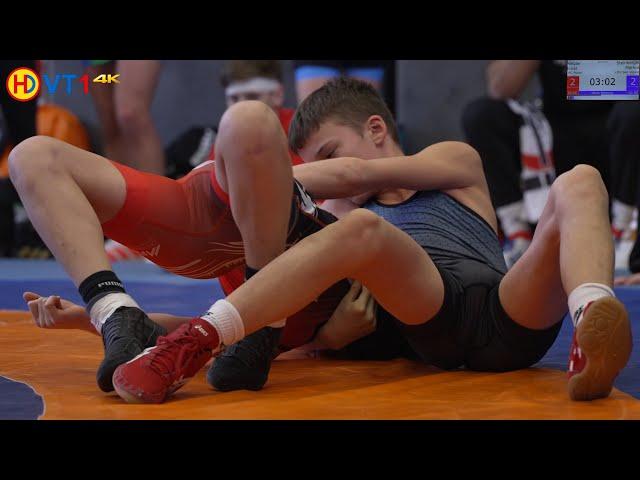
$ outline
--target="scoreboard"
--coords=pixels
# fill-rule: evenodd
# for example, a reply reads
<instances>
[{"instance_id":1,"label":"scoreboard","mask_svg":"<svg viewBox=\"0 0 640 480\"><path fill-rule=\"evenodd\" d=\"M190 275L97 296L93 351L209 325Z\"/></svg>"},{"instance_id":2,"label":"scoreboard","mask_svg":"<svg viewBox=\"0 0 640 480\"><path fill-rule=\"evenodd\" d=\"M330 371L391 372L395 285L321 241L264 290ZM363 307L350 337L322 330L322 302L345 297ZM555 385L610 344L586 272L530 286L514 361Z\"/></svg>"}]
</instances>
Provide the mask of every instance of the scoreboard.
<instances>
[{"instance_id":1,"label":"scoreboard","mask_svg":"<svg viewBox=\"0 0 640 480\"><path fill-rule=\"evenodd\" d=\"M640 60L567 60L567 100L638 100L640 83L639 79L640 71Z\"/></svg>"}]
</instances>

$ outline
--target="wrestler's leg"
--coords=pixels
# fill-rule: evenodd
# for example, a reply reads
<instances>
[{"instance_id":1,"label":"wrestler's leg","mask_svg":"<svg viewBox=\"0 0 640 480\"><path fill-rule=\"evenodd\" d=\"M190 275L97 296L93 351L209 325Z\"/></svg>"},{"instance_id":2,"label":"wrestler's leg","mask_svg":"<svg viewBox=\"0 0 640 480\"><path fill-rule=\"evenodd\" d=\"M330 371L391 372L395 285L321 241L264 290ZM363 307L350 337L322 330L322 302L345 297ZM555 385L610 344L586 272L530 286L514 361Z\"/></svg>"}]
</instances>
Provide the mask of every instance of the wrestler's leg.
<instances>
[{"instance_id":1,"label":"wrestler's leg","mask_svg":"<svg viewBox=\"0 0 640 480\"><path fill-rule=\"evenodd\" d=\"M332 285L343 278L355 278L368 288L379 304L402 322L415 325L427 322L439 311L444 300L444 283L435 265L428 255L410 236L370 211L357 209L345 217L304 239L269 263L254 276L224 299L216 302L205 316L193 319L190 323L179 328L136 359L121 366L114 373L114 384L119 395L128 402L159 403L179 388L207 362L212 352L219 352L221 345L232 346L247 335L258 332L271 323L299 311ZM199 354L186 357L182 354L183 348L196 349ZM155 366L162 369L167 374L159 374Z\"/></svg>"},{"instance_id":2,"label":"wrestler's leg","mask_svg":"<svg viewBox=\"0 0 640 480\"><path fill-rule=\"evenodd\" d=\"M216 142L216 179L220 187L229 194L233 218L242 236L247 267L244 278L249 278L279 255L285 250L289 220L292 206L293 176L286 138L278 118L272 110L261 102L245 101L231 106L222 117ZM207 380L215 389L227 391L239 389L259 390L266 382L272 358L270 353L277 348L285 321L284 317L280 317L261 331L246 337L236 345L229 348L217 360L214 366L208 373Z\"/></svg>"},{"instance_id":3,"label":"wrestler's leg","mask_svg":"<svg viewBox=\"0 0 640 480\"><path fill-rule=\"evenodd\" d=\"M521 325L533 329L546 329L560 321L567 310L567 295L580 285L587 283L599 283L611 287L613 280L613 244L610 231L607 192L597 170L585 165L580 165L558 177L552 186L550 194L539 222L531 245L523 256L505 276L500 285L499 294L502 305L511 318Z\"/></svg>"},{"instance_id":4,"label":"wrestler's leg","mask_svg":"<svg viewBox=\"0 0 640 480\"><path fill-rule=\"evenodd\" d=\"M60 262L77 286L90 275L98 271L111 269L105 253L101 224L113 218L125 202L126 194L126 184L121 174L107 159L50 137L36 136L22 142L12 150L9 160L10 175L30 219L36 229L56 258Z\"/></svg>"},{"instance_id":5,"label":"wrestler's leg","mask_svg":"<svg viewBox=\"0 0 640 480\"><path fill-rule=\"evenodd\" d=\"M233 292L227 299L236 308L242 319L246 334L254 331L274 320L294 313L308 304L331 285L344 278L355 278L369 289L378 303L402 322L408 324L421 324L433 317L441 307L444 296L444 285L438 270L426 252L408 235L373 213L359 208L337 222L329 225L319 232L303 240L270 263L248 282Z\"/></svg>"},{"instance_id":6,"label":"wrestler's leg","mask_svg":"<svg viewBox=\"0 0 640 480\"><path fill-rule=\"evenodd\" d=\"M140 310L138 305L126 292L123 285L111 269L104 250L101 224L113 218L121 208L126 198L126 183L119 171L107 159L48 137L33 137L20 143L10 154L10 174L27 212L37 231L79 288L94 326L102 335L105 348L105 358L98 369L97 382L102 391L111 391L113 387L111 380L116 367L138 355L147 346L155 344L156 338L167 332L154 323Z\"/></svg>"},{"instance_id":7,"label":"wrestler's leg","mask_svg":"<svg viewBox=\"0 0 640 480\"><path fill-rule=\"evenodd\" d=\"M501 304L511 319L525 327L532 329L546 329L559 322L567 310L567 301L573 322L576 327L569 363L569 396L576 400L588 400L607 396L619 371L626 365L631 351L631 332L627 313L622 303L615 299L612 289L614 267L613 256L613 244L610 232L607 191L597 170L590 166L579 165L558 178L554 183L530 248L506 275L500 284L499 293Z\"/></svg>"},{"instance_id":8,"label":"wrestler's leg","mask_svg":"<svg viewBox=\"0 0 640 480\"><path fill-rule=\"evenodd\" d=\"M293 314L311 302L329 287L344 278L355 278L368 288L379 304L403 323L416 325L428 322L440 309L444 300L444 284L439 272L427 253L407 234L370 211L357 209L338 221L307 237L272 261L224 300L217 301L205 316L193 319L190 323L179 328L138 358L119 367L114 374L114 384L119 395L128 402L159 403L180 387L208 361L212 352L219 352L222 345L229 346L242 340L245 335L260 331L275 320ZM182 353L184 348L195 348L199 354L185 357ZM157 367L168 373L158 374Z\"/></svg>"},{"instance_id":9,"label":"wrestler's leg","mask_svg":"<svg viewBox=\"0 0 640 480\"><path fill-rule=\"evenodd\" d=\"M216 178L221 188L229 194L232 214L242 236L247 265L258 270L284 251L290 214L293 185L293 176L286 138L278 118L272 110L262 102L246 101L231 106L222 116L216 141Z\"/></svg>"}]
</instances>

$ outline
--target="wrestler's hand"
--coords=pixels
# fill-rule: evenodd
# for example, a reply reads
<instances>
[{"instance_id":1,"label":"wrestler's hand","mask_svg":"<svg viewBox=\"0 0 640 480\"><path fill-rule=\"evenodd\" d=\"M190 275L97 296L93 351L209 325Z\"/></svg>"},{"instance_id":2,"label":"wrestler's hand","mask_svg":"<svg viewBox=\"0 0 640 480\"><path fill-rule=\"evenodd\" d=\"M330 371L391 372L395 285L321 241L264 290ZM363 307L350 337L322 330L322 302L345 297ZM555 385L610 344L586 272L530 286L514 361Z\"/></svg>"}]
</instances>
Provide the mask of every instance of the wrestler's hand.
<instances>
[{"instance_id":1,"label":"wrestler's hand","mask_svg":"<svg viewBox=\"0 0 640 480\"><path fill-rule=\"evenodd\" d=\"M370 292L359 281L354 281L349 291L342 300L329 320L318 332L317 339L324 347L333 350L338 350L358 339L375 332L376 326L376 302Z\"/></svg>"},{"instance_id":2,"label":"wrestler's hand","mask_svg":"<svg viewBox=\"0 0 640 480\"><path fill-rule=\"evenodd\" d=\"M640 273L636 273L629 276L620 277L616 277L614 283L615 286L628 285L635 285L640 284Z\"/></svg>"},{"instance_id":3,"label":"wrestler's hand","mask_svg":"<svg viewBox=\"0 0 640 480\"><path fill-rule=\"evenodd\" d=\"M36 325L41 328L72 329L78 329L90 331L97 334L90 322L90 317L83 307L61 298L55 295L44 297L36 293L30 292L24 292L23 297L27 305Z\"/></svg>"}]
</instances>

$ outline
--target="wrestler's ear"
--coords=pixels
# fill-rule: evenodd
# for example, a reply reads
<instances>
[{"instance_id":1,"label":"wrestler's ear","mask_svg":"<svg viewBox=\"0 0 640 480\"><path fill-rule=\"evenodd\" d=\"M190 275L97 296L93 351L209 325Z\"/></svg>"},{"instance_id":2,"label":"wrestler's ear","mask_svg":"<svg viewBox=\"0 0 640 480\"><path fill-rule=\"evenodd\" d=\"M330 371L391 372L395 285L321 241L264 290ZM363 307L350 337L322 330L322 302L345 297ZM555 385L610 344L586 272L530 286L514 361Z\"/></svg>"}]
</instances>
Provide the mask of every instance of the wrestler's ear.
<instances>
[{"instance_id":1,"label":"wrestler's ear","mask_svg":"<svg viewBox=\"0 0 640 480\"><path fill-rule=\"evenodd\" d=\"M371 115L367 120L365 126L365 134L368 135L376 146L381 146L384 142L388 135L388 130L386 124L380 115Z\"/></svg>"}]
</instances>

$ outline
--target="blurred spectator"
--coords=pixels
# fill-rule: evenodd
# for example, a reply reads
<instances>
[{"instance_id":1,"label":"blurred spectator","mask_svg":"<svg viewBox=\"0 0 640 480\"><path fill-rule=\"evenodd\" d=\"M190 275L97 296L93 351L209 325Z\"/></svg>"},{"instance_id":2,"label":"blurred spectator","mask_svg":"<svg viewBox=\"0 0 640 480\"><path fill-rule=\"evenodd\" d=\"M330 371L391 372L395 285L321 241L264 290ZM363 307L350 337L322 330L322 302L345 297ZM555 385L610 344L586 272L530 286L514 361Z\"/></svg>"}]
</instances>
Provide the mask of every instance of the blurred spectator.
<instances>
[{"instance_id":1,"label":"blurred spectator","mask_svg":"<svg viewBox=\"0 0 640 480\"><path fill-rule=\"evenodd\" d=\"M105 145L104 150L106 157L140 170L163 175L165 171L165 158L162 144L153 122L150 111L161 68L161 62L156 60L85 60L91 79L102 74L119 74L118 84L103 84L90 82L90 90L101 126Z\"/></svg>"},{"instance_id":2,"label":"blurred spectator","mask_svg":"<svg viewBox=\"0 0 640 480\"><path fill-rule=\"evenodd\" d=\"M567 101L566 96L566 61L512 60L496 60L490 62L487 68L488 97L478 99L467 106L463 114L463 128L468 142L480 152L492 197L505 239L505 259L509 267L523 254L530 242L534 225L538 219L550 185L554 178L579 163L592 165L600 171L612 197L612 231L617 244L618 264L627 260L620 248L629 228L636 198L635 190L623 179L631 165L630 158L638 159L638 104L633 102L587 101ZM523 103L517 101L537 72L543 89L537 102Z\"/></svg>"}]
</instances>

